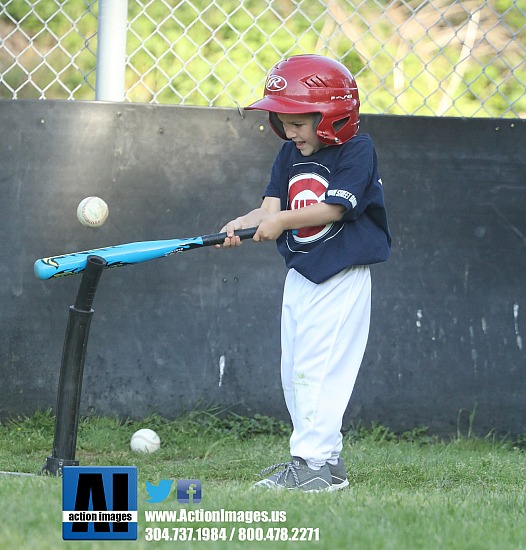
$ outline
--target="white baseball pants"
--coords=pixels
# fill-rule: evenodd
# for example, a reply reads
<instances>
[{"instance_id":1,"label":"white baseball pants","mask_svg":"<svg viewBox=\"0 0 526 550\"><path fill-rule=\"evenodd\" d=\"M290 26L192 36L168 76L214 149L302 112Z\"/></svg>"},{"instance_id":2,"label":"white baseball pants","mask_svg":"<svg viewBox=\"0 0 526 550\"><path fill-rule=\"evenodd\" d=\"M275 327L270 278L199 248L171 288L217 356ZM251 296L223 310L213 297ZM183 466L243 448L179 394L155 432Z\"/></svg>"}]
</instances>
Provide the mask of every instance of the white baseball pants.
<instances>
[{"instance_id":1,"label":"white baseball pants","mask_svg":"<svg viewBox=\"0 0 526 550\"><path fill-rule=\"evenodd\" d=\"M302 457L311 466L320 467L329 460L337 459L342 449L341 427L344 414L352 393L366 347L369 332L371 301L371 282L369 266L360 266L347 269L321 284L314 284L293 269L289 270L285 283L282 308L281 335L282 354L281 365L282 384L286 403L294 427L290 442L291 456Z\"/></svg>"}]
</instances>

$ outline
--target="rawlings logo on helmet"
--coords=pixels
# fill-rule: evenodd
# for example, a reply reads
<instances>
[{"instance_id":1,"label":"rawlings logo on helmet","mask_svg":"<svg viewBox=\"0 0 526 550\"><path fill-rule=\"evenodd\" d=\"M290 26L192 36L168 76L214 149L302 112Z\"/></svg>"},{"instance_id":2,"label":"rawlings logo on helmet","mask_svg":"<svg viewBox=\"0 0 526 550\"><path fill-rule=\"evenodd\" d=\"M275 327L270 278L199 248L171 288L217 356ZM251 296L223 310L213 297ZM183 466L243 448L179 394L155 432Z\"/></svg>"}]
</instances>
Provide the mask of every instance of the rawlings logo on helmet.
<instances>
[{"instance_id":1,"label":"rawlings logo on helmet","mask_svg":"<svg viewBox=\"0 0 526 550\"><path fill-rule=\"evenodd\" d=\"M266 88L270 91L281 91L287 87L287 81L282 77L278 75L270 75L267 80L266 84Z\"/></svg>"}]
</instances>

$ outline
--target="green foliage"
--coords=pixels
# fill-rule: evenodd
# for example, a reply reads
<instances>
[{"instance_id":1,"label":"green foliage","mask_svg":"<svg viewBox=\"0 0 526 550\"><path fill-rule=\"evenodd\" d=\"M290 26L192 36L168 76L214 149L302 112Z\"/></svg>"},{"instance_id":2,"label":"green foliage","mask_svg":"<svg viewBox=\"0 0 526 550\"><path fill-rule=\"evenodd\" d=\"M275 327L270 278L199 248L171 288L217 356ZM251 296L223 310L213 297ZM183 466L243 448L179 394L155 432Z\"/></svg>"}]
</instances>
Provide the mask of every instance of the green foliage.
<instances>
[{"instance_id":1,"label":"green foliage","mask_svg":"<svg viewBox=\"0 0 526 550\"><path fill-rule=\"evenodd\" d=\"M13 0L0 9L0 98L11 98L15 90L15 98L93 99L96 41L92 45L92 40L96 34L97 25L96 12L82 0L74 0L62 2L59 10L56 2L41 1L36 3L31 3L24 0Z\"/></svg>"},{"instance_id":2,"label":"green foliage","mask_svg":"<svg viewBox=\"0 0 526 550\"><path fill-rule=\"evenodd\" d=\"M269 69L282 58L305 52L321 53L343 61L358 78L363 112L401 114L463 116L526 116L526 67L523 61L526 48L524 1L502 0L478 7L448 0L433 2L363 2L310 0L269 2L224 0L213 2L202 0L169 2L129 0L126 80L127 98L131 101L223 106L245 105L259 98L263 81ZM12 0L0 10L0 36L6 36L0 51L0 97L30 97L93 99L98 3L94 1L36 2L31 10L26 0ZM470 24L475 21L477 32L469 39ZM15 30L16 22L25 35Z\"/></svg>"},{"instance_id":3,"label":"green foliage","mask_svg":"<svg viewBox=\"0 0 526 550\"><path fill-rule=\"evenodd\" d=\"M193 411L175 422L175 429L179 429L193 430L195 435L207 435L214 434L245 440L259 435L280 436L290 435L290 427L286 423L264 415L256 414L252 417L246 417L231 412L225 415L219 414L219 411ZM166 423L169 425L173 423Z\"/></svg>"},{"instance_id":4,"label":"green foliage","mask_svg":"<svg viewBox=\"0 0 526 550\"><path fill-rule=\"evenodd\" d=\"M435 444L440 442L439 438L428 433L428 427L419 427L397 434L388 428L377 423L373 422L370 427L365 427L360 424L345 431L345 437L352 445L362 441L368 441L376 443L393 442L402 442L417 443L421 445L428 444Z\"/></svg>"}]
</instances>

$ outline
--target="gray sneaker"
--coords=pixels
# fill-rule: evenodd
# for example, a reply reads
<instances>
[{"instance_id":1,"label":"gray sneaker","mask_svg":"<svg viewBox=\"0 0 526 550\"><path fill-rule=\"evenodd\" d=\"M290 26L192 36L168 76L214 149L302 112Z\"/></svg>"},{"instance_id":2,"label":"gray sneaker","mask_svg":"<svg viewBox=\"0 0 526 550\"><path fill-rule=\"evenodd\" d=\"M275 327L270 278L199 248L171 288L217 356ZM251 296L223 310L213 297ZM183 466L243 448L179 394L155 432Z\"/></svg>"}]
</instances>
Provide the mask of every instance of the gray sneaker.
<instances>
[{"instance_id":1,"label":"gray sneaker","mask_svg":"<svg viewBox=\"0 0 526 550\"><path fill-rule=\"evenodd\" d=\"M274 471L280 469L276 473L254 484L253 487L258 488L297 490L308 492L331 491L331 473L327 464L323 466L318 470L312 470L302 458L296 457L292 457L291 462L277 464L264 469L260 472L259 476L264 476Z\"/></svg>"},{"instance_id":2,"label":"gray sneaker","mask_svg":"<svg viewBox=\"0 0 526 550\"><path fill-rule=\"evenodd\" d=\"M349 482L347 476L346 467L343 459L339 458L336 465L327 464L329 468L332 478L332 484L328 491L335 491L343 489L349 485Z\"/></svg>"}]
</instances>

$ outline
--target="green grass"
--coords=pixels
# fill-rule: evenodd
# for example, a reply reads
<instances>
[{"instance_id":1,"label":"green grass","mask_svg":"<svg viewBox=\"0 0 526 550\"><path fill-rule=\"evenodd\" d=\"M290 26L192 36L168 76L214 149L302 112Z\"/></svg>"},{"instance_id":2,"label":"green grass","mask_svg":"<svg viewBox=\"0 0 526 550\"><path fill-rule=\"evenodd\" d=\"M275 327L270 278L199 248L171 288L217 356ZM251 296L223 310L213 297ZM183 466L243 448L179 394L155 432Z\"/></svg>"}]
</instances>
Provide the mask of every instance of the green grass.
<instances>
[{"instance_id":1,"label":"green grass","mask_svg":"<svg viewBox=\"0 0 526 550\"><path fill-rule=\"evenodd\" d=\"M178 525L145 523L144 510L172 510L186 507L177 503L173 491L165 502L155 505L146 504L145 480L156 483L163 478L179 479L198 478L203 483L203 499L200 506L205 510L286 511L286 523L235 525L239 527L310 527L319 529L320 542L297 542L295 547L338 550L425 549L469 550L526 548L525 486L526 464L522 445L493 439L459 438L446 442L428 436L423 429L397 436L379 425L346 434L343 455L349 466L350 488L337 494L308 494L263 492L250 490L259 469L287 458L289 427L285 424L266 417L247 418L195 412L171 423L154 416L138 423L96 417L81 420L76 455L82 465L137 465L139 473L139 540L135 542L84 542L86 548L150 548L157 547L194 549L287 548L292 544L280 541L184 542L146 542L146 527L174 527ZM61 479L47 476L19 477L3 475L0 479L0 548L9 550L66 548L78 548L79 542L63 542L61 531ZM0 425L0 471L38 472L50 453L53 439L53 418L48 412ZM159 433L163 443L161 451L149 456L129 451L129 437L139 427L151 427ZM231 528L233 524L197 524L192 526Z\"/></svg>"}]
</instances>

